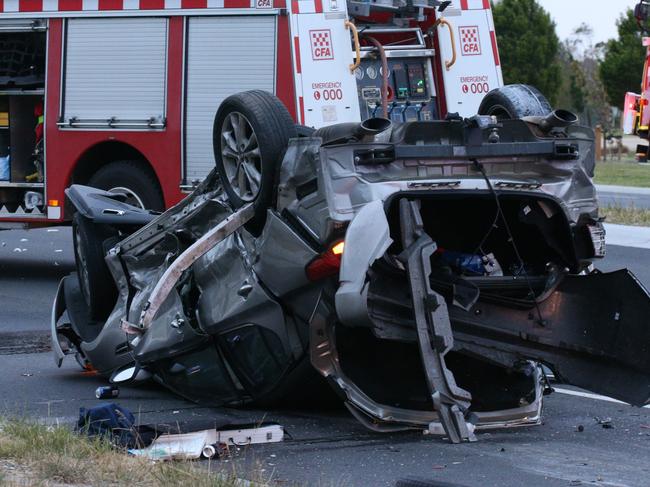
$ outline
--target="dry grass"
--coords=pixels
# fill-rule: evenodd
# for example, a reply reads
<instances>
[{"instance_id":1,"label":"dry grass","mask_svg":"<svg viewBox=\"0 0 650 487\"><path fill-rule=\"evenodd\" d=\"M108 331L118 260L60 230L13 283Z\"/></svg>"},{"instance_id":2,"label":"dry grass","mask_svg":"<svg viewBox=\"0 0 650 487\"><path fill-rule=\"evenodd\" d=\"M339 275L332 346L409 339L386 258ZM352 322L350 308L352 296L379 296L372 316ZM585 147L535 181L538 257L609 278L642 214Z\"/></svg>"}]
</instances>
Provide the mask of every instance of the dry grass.
<instances>
[{"instance_id":1,"label":"dry grass","mask_svg":"<svg viewBox=\"0 0 650 487\"><path fill-rule=\"evenodd\" d=\"M610 207L602 207L600 210L601 215L606 216L606 223L611 223L638 226L650 226L650 209L642 209L631 207L628 208L619 206L612 206Z\"/></svg>"},{"instance_id":2,"label":"dry grass","mask_svg":"<svg viewBox=\"0 0 650 487\"><path fill-rule=\"evenodd\" d=\"M123 451L114 450L105 440L90 440L63 427L48 427L27 421L15 420L0 420L0 485L21 486L104 486L123 485L147 487L151 486L234 487L254 484L237 479L236 472L209 473L210 468L205 469L193 462L152 462L143 458L129 456ZM254 485L268 485L262 481L257 481Z\"/></svg>"}]
</instances>

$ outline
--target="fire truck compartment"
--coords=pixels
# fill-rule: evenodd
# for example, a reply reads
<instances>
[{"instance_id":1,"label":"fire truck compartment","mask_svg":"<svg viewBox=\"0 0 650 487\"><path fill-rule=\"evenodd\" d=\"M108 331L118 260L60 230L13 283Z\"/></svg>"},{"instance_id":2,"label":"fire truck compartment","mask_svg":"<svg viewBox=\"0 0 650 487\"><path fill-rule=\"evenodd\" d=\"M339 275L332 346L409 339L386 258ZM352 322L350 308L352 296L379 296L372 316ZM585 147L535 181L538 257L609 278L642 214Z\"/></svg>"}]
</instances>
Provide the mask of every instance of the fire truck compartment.
<instances>
[{"instance_id":1,"label":"fire truck compartment","mask_svg":"<svg viewBox=\"0 0 650 487\"><path fill-rule=\"evenodd\" d=\"M166 122L166 106L165 97L167 60L168 20L164 18L137 18L81 18L67 20L65 41L63 114L59 126L66 129L83 129L94 128L139 130L146 131L164 129Z\"/></svg>"},{"instance_id":2,"label":"fire truck compartment","mask_svg":"<svg viewBox=\"0 0 650 487\"><path fill-rule=\"evenodd\" d=\"M212 125L216 109L227 96L242 90L259 89L274 93L277 27L275 16L267 15L218 17L193 17L188 20L187 41L187 60L186 103L184 131L185 149L184 172L186 184L205 178L214 166L214 158L212 136Z\"/></svg>"},{"instance_id":3,"label":"fire truck compartment","mask_svg":"<svg viewBox=\"0 0 650 487\"><path fill-rule=\"evenodd\" d=\"M434 120L438 118L435 102L431 65L428 57L389 57L388 61L388 117L394 122L417 121L425 121ZM367 55L362 61L360 66L355 72L358 90L360 108L362 119L367 119L382 116L382 101L381 97L383 69L381 60L374 56ZM390 50L387 54L396 54Z\"/></svg>"},{"instance_id":4,"label":"fire truck compartment","mask_svg":"<svg viewBox=\"0 0 650 487\"><path fill-rule=\"evenodd\" d=\"M0 90L43 88L45 79L45 42L46 36L45 32L0 32Z\"/></svg>"},{"instance_id":5,"label":"fire truck compartment","mask_svg":"<svg viewBox=\"0 0 650 487\"><path fill-rule=\"evenodd\" d=\"M41 154L42 126L39 128L43 105L43 95L26 94L35 91L23 92L16 90L0 93L0 201L0 216L7 213L17 213L27 215L41 215L43 208L43 170Z\"/></svg>"}]
</instances>

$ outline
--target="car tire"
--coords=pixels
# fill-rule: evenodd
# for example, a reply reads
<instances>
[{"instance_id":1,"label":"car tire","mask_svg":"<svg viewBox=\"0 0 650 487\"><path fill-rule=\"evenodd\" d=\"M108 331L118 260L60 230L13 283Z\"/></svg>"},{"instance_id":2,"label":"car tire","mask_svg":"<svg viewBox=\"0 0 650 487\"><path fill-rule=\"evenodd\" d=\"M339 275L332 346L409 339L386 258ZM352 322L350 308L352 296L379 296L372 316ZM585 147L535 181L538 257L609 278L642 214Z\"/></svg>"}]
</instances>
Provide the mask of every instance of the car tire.
<instances>
[{"instance_id":1,"label":"car tire","mask_svg":"<svg viewBox=\"0 0 650 487\"><path fill-rule=\"evenodd\" d=\"M265 222L267 209L273 204L275 188L280 164L290 138L297 137L297 132L293 119L279 99L270 93L258 89L235 94L225 99L219 107L214 120L213 129L213 145L216 167L224 189L233 207L239 208L249 203L253 203L254 215L245 227L256 236L260 234Z\"/></svg>"},{"instance_id":2,"label":"car tire","mask_svg":"<svg viewBox=\"0 0 650 487\"><path fill-rule=\"evenodd\" d=\"M134 160L121 160L106 164L93 174L88 182L89 186L112 192L122 192L127 194L127 203L146 209L158 211L165 211L164 199L157 179L150 169L144 167L142 162Z\"/></svg>"},{"instance_id":3,"label":"car tire","mask_svg":"<svg viewBox=\"0 0 650 487\"><path fill-rule=\"evenodd\" d=\"M551 105L545 96L536 88L530 85L518 84L514 84L491 90L484 98L479 107L478 113L481 115L495 115L499 120L506 119L518 119L529 116L544 116L552 111Z\"/></svg>"},{"instance_id":4,"label":"car tire","mask_svg":"<svg viewBox=\"0 0 650 487\"><path fill-rule=\"evenodd\" d=\"M89 315L92 320L101 321L106 319L114 307L117 296L117 290L112 277L104 259L105 255L104 242L113 236L113 232L103 225L97 225L79 213L75 213L72 224L73 244L75 263L81 291L89 311Z\"/></svg>"},{"instance_id":5,"label":"car tire","mask_svg":"<svg viewBox=\"0 0 650 487\"><path fill-rule=\"evenodd\" d=\"M297 124L296 127L297 136L302 138L311 137L314 133L316 130L315 128L303 125Z\"/></svg>"}]
</instances>

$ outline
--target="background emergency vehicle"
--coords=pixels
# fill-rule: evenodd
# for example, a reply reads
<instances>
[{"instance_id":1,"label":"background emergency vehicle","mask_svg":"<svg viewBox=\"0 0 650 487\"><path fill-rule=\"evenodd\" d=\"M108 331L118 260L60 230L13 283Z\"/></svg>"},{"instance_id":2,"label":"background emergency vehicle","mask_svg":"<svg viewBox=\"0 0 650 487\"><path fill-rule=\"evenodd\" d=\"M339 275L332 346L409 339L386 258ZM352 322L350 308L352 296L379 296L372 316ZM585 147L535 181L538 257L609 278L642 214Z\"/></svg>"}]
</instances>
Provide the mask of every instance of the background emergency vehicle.
<instances>
[{"instance_id":1,"label":"background emergency vehicle","mask_svg":"<svg viewBox=\"0 0 650 487\"><path fill-rule=\"evenodd\" d=\"M2 226L57 223L72 217L65 203L64 189L74 182L126 193L132 202L159 211L177 202L213 168L212 122L220 102L232 93L259 88L277 94L300 126L315 127L384 115L394 121L439 119L454 111L463 116L475 115L485 93L503 84L489 0L288 0L152 0L0 0L0 222Z\"/></svg>"},{"instance_id":2,"label":"background emergency vehicle","mask_svg":"<svg viewBox=\"0 0 650 487\"><path fill-rule=\"evenodd\" d=\"M642 75L641 86L641 93L637 94L633 92L626 93L621 123L623 134L628 135L637 135L643 139L648 139L650 126L650 109L647 108L650 101L650 37L642 37L643 46L646 47L646 56ZM648 21L650 17L650 1L646 0L641 0L635 8L635 14L640 30L646 35L650 34L648 27ZM648 158L648 144L638 144L636 151L636 157L641 162L647 162Z\"/></svg>"}]
</instances>

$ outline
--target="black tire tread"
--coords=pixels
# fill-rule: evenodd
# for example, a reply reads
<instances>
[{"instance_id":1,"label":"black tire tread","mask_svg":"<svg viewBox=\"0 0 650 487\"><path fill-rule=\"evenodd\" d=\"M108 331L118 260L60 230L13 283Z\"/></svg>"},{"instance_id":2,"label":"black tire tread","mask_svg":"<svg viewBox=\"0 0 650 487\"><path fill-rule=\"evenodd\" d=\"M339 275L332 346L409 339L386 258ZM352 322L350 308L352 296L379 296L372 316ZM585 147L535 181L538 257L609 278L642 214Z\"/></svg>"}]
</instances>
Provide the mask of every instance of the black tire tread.
<instances>
[{"instance_id":1,"label":"black tire tread","mask_svg":"<svg viewBox=\"0 0 650 487\"><path fill-rule=\"evenodd\" d=\"M213 127L213 146L216 166L223 186L234 208L238 208L244 205L244 201L240 199L231 187L226 177L220 153L221 142L220 133L223 120L230 111L237 111L245 115L255 132L262 155L262 181L259 195L254 201L255 216L247 225L248 230L255 234L260 233L265 221L267 208L274 203L274 191L279 173L279 167L289 139L298 136L294 121L286 108L278 98L264 90L252 90L234 94L225 99L220 106L215 117Z\"/></svg>"},{"instance_id":2,"label":"black tire tread","mask_svg":"<svg viewBox=\"0 0 650 487\"><path fill-rule=\"evenodd\" d=\"M91 320L102 321L106 319L114 306L117 295L117 290L112 276L105 262L104 241L113 235L104 227L96 224L84 217L79 213L75 213L73 220L73 241L75 260L80 287L83 288L82 273L80 268L81 262L78 256L77 247L77 229L79 229L79 236L82 240L82 244L86 258L90 286L88 290L90 302L86 302Z\"/></svg>"},{"instance_id":3,"label":"black tire tread","mask_svg":"<svg viewBox=\"0 0 650 487\"><path fill-rule=\"evenodd\" d=\"M534 86L522 84L512 84L490 91L483 99L479 107L478 113L481 115L491 115L496 108L504 108L508 115L508 118L517 119L529 116L542 116L546 115L552 111L552 106L543 94Z\"/></svg>"}]
</instances>

